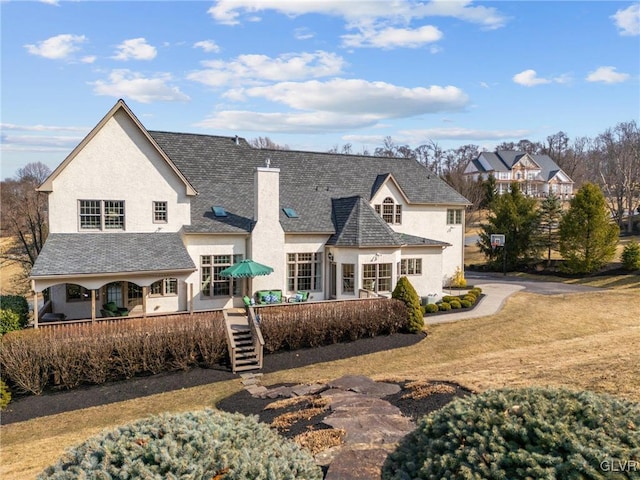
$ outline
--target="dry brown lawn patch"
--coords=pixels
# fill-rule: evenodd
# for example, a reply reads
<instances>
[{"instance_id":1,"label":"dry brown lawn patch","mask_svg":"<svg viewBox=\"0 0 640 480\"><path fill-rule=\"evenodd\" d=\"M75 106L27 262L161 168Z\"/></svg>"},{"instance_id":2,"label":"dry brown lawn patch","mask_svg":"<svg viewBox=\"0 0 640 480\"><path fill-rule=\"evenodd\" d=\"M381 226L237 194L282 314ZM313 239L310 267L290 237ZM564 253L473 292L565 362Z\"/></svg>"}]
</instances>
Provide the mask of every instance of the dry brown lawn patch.
<instances>
[{"instance_id":1,"label":"dry brown lawn patch","mask_svg":"<svg viewBox=\"0 0 640 480\"><path fill-rule=\"evenodd\" d=\"M309 420L317 415L321 414L327 410L327 405L319 407L314 407L306 408L295 411L287 412L274 418L270 425L280 431L288 431L292 425L302 420Z\"/></svg>"},{"instance_id":2,"label":"dry brown lawn patch","mask_svg":"<svg viewBox=\"0 0 640 480\"><path fill-rule=\"evenodd\" d=\"M640 355L640 288L553 296L519 293L508 299L502 311L492 316L429 327L429 334L422 342L409 347L263 375L262 384L269 385L287 383L312 383L322 379L334 379L346 374L367 375L377 380L452 381L476 391L511 386L549 386L609 393L640 402L640 384L638 380ZM109 427L113 427L150 414L194 410L209 407L242 388L240 382L228 381L33 420L1 427L0 477L4 480L32 478L46 466L54 462L68 448Z\"/></svg>"},{"instance_id":3,"label":"dry brown lawn patch","mask_svg":"<svg viewBox=\"0 0 640 480\"><path fill-rule=\"evenodd\" d=\"M332 447L341 445L346 434L345 429L323 429L319 430L311 430L298 435L293 439L300 447L305 449L313 455L315 455Z\"/></svg>"},{"instance_id":4,"label":"dry brown lawn patch","mask_svg":"<svg viewBox=\"0 0 640 480\"><path fill-rule=\"evenodd\" d=\"M402 396L403 399L419 399L428 397L435 394L453 394L457 391L453 386L446 384L430 381L421 380L417 381L411 382L404 387L410 391Z\"/></svg>"}]
</instances>

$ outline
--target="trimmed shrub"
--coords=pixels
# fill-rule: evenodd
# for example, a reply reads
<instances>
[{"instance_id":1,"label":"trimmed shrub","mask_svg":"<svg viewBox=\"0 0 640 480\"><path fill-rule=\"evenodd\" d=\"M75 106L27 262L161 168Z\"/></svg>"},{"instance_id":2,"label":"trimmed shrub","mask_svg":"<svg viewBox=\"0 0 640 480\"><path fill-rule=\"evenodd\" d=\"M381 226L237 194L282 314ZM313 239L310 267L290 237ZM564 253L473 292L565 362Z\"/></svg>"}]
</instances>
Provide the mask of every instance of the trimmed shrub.
<instances>
[{"instance_id":1,"label":"trimmed shrub","mask_svg":"<svg viewBox=\"0 0 640 480\"><path fill-rule=\"evenodd\" d=\"M438 311L439 311L439 309L438 305L434 304L428 304L423 308L425 309L425 313L434 313Z\"/></svg>"},{"instance_id":2,"label":"trimmed shrub","mask_svg":"<svg viewBox=\"0 0 640 480\"><path fill-rule=\"evenodd\" d=\"M458 296L454 296L446 295L442 297L442 302L450 303L452 301L459 300L459 298Z\"/></svg>"},{"instance_id":3,"label":"trimmed shrub","mask_svg":"<svg viewBox=\"0 0 640 480\"><path fill-rule=\"evenodd\" d=\"M634 240L625 245L621 257L622 262L625 269L630 271L639 270L640 268L640 244Z\"/></svg>"},{"instance_id":4,"label":"trimmed shrub","mask_svg":"<svg viewBox=\"0 0 640 480\"><path fill-rule=\"evenodd\" d=\"M461 304L459 299L449 302L451 309L459 309L461 308Z\"/></svg>"},{"instance_id":5,"label":"trimmed shrub","mask_svg":"<svg viewBox=\"0 0 640 480\"><path fill-rule=\"evenodd\" d=\"M1 410L5 409L10 402L11 400L11 393L4 381L0 379L0 410Z\"/></svg>"},{"instance_id":6,"label":"trimmed shrub","mask_svg":"<svg viewBox=\"0 0 640 480\"><path fill-rule=\"evenodd\" d=\"M272 431L266 424L258 423L256 418L210 410L205 411L161 415L148 418L103 433L88 440L65 454L55 465L49 467L36 478L40 480L51 479L56 480L82 478L106 479L111 478L131 479L138 478L163 480L168 478L241 480L250 479L296 479L321 480L323 475L310 454L302 450L293 442Z\"/></svg>"},{"instance_id":7,"label":"trimmed shrub","mask_svg":"<svg viewBox=\"0 0 640 480\"><path fill-rule=\"evenodd\" d=\"M265 341L265 351L271 353L281 350L294 350L357 340L358 339L392 334L406 328L407 317L404 303L395 299L374 298L340 302L301 303L267 306L258 309L261 330Z\"/></svg>"},{"instance_id":8,"label":"trimmed shrub","mask_svg":"<svg viewBox=\"0 0 640 480\"><path fill-rule=\"evenodd\" d=\"M392 294L392 298L400 300L407 306L407 330L412 333L420 332L424 327L423 315L420 306L420 298L407 277L403 276L399 278Z\"/></svg>"},{"instance_id":9,"label":"trimmed shrub","mask_svg":"<svg viewBox=\"0 0 640 480\"><path fill-rule=\"evenodd\" d=\"M636 460L640 449L640 436L637 429L640 424L640 404L605 395L554 389L525 388L489 391L479 395L456 400L421 420L416 430L404 438L397 450L390 455L384 465L382 478L386 480L444 478L452 479L579 478L637 478L637 472L619 472L612 476L601 467L603 461L615 459Z\"/></svg>"},{"instance_id":10,"label":"trimmed shrub","mask_svg":"<svg viewBox=\"0 0 640 480\"><path fill-rule=\"evenodd\" d=\"M460 301L460 303L462 308L470 308L473 304L473 302L464 299Z\"/></svg>"},{"instance_id":11,"label":"trimmed shrub","mask_svg":"<svg viewBox=\"0 0 640 480\"><path fill-rule=\"evenodd\" d=\"M29 319L29 306L27 300L24 296L16 295L0 295L0 309L14 312L18 315L19 321L19 328L24 328L28 325Z\"/></svg>"},{"instance_id":12,"label":"trimmed shrub","mask_svg":"<svg viewBox=\"0 0 640 480\"><path fill-rule=\"evenodd\" d=\"M19 330L20 328L20 319L19 314L11 310L0 309L0 336L12 331Z\"/></svg>"},{"instance_id":13,"label":"trimmed shrub","mask_svg":"<svg viewBox=\"0 0 640 480\"><path fill-rule=\"evenodd\" d=\"M222 316L221 312L209 312L191 316L135 318L95 323L48 326L33 330L15 331L3 336L0 345L0 365L3 377L11 389L40 395L47 388L69 389L84 384L99 384L107 381L131 378L137 375L145 375L196 367L212 367L225 361L227 357L227 348Z\"/></svg>"},{"instance_id":14,"label":"trimmed shrub","mask_svg":"<svg viewBox=\"0 0 640 480\"><path fill-rule=\"evenodd\" d=\"M482 292L482 289L479 287L474 287L468 292L473 292L477 294L478 297Z\"/></svg>"},{"instance_id":15,"label":"trimmed shrub","mask_svg":"<svg viewBox=\"0 0 640 480\"><path fill-rule=\"evenodd\" d=\"M462 300L470 302L472 304L473 304L477 301L477 297L473 295L465 295L462 299Z\"/></svg>"},{"instance_id":16,"label":"trimmed shrub","mask_svg":"<svg viewBox=\"0 0 640 480\"><path fill-rule=\"evenodd\" d=\"M451 310L451 306L448 302L444 302L444 301L438 304L439 311L447 311Z\"/></svg>"}]
</instances>

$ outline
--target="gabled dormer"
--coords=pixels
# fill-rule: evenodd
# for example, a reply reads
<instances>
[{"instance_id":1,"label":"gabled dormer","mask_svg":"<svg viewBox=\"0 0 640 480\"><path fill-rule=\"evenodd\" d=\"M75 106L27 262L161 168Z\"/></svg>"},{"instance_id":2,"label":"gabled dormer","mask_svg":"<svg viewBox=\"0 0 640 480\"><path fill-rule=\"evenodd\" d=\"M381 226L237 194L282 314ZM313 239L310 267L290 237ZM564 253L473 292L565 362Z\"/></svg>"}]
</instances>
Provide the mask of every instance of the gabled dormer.
<instances>
[{"instance_id":1,"label":"gabled dormer","mask_svg":"<svg viewBox=\"0 0 640 480\"><path fill-rule=\"evenodd\" d=\"M392 225L402 225L403 206L410 204L407 196L391 173L386 173L378 175L372 187L370 202L377 214L381 216L386 223Z\"/></svg>"}]
</instances>

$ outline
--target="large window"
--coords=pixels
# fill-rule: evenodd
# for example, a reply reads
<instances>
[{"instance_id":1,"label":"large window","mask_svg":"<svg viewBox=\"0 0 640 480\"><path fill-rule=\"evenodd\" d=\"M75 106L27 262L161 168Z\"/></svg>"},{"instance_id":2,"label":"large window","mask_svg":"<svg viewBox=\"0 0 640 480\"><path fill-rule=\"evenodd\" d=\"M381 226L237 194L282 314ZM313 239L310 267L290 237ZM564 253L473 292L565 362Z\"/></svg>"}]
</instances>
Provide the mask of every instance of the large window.
<instances>
[{"instance_id":1,"label":"large window","mask_svg":"<svg viewBox=\"0 0 640 480\"><path fill-rule=\"evenodd\" d=\"M386 197L383 201L382 205L378 204L374 206L375 210L387 223L392 224L401 224L402 216L402 205L395 203L391 197Z\"/></svg>"},{"instance_id":2,"label":"large window","mask_svg":"<svg viewBox=\"0 0 640 480\"><path fill-rule=\"evenodd\" d=\"M149 292L150 296L173 296L177 295L178 291L178 284L176 278L166 278L153 283L150 287Z\"/></svg>"},{"instance_id":3,"label":"large window","mask_svg":"<svg viewBox=\"0 0 640 480\"><path fill-rule=\"evenodd\" d=\"M229 277L224 277L220 276L220 272L233 264L240 262L243 258L243 255L209 255L201 256L201 295L209 297L216 297L223 296L240 295L241 281L235 281Z\"/></svg>"},{"instance_id":4,"label":"large window","mask_svg":"<svg viewBox=\"0 0 640 480\"><path fill-rule=\"evenodd\" d=\"M391 291L392 271L392 263L385 263L383 264L363 264L363 289L370 290L376 292L386 292Z\"/></svg>"},{"instance_id":5,"label":"large window","mask_svg":"<svg viewBox=\"0 0 640 480\"><path fill-rule=\"evenodd\" d=\"M289 253L287 257L288 261L288 290L294 292L299 290L318 291L322 289L322 255L319 253Z\"/></svg>"},{"instance_id":6,"label":"large window","mask_svg":"<svg viewBox=\"0 0 640 480\"><path fill-rule=\"evenodd\" d=\"M125 225L125 218L124 201L104 200L79 200L79 228L85 230L111 230L116 229L123 230Z\"/></svg>"},{"instance_id":7,"label":"large window","mask_svg":"<svg viewBox=\"0 0 640 480\"><path fill-rule=\"evenodd\" d=\"M167 223L168 219L167 208L167 201L153 201L153 218L154 223Z\"/></svg>"},{"instance_id":8,"label":"large window","mask_svg":"<svg viewBox=\"0 0 640 480\"><path fill-rule=\"evenodd\" d=\"M342 264L342 293L349 294L353 294L355 291L354 275L355 269L355 264Z\"/></svg>"},{"instance_id":9,"label":"large window","mask_svg":"<svg viewBox=\"0 0 640 480\"><path fill-rule=\"evenodd\" d=\"M399 275L422 275L422 258L407 258L403 259L399 262Z\"/></svg>"},{"instance_id":10,"label":"large window","mask_svg":"<svg viewBox=\"0 0 640 480\"><path fill-rule=\"evenodd\" d=\"M76 284L66 284L66 302L72 302L91 301L91 290ZM96 299L98 299L98 290L96 290Z\"/></svg>"},{"instance_id":11,"label":"large window","mask_svg":"<svg viewBox=\"0 0 640 480\"><path fill-rule=\"evenodd\" d=\"M447 212L447 224L462 224L462 216L463 210L461 209L448 209Z\"/></svg>"}]
</instances>

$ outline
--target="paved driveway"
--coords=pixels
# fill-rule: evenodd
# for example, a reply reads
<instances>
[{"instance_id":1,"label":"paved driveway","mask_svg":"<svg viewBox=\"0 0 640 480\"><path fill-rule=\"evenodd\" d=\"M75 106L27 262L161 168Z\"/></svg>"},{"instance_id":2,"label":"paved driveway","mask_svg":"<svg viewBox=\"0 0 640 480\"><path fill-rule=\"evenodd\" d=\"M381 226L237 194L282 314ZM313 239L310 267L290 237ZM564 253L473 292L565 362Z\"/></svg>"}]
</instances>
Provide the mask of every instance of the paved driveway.
<instances>
[{"instance_id":1,"label":"paved driveway","mask_svg":"<svg viewBox=\"0 0 640 480\"><path fill-rule=\"evenodd\" d=\"M472 272L466 271L465 276L469 284L481 286L484 283L490 283L494 284L498 283L513 284L517 284L523 286L525 291L538 294L549 295L575 293L604 290L602 288L580 285L534 280L524 280L517 277L503 276L502 274L479 272Z\"/></svg>"}]
</instances>

